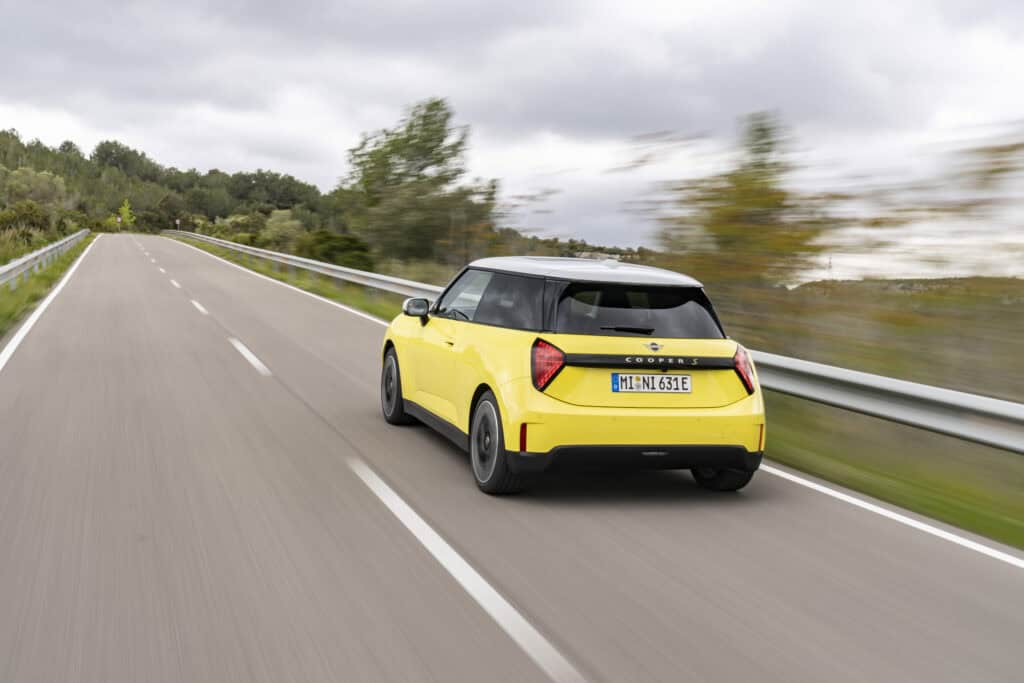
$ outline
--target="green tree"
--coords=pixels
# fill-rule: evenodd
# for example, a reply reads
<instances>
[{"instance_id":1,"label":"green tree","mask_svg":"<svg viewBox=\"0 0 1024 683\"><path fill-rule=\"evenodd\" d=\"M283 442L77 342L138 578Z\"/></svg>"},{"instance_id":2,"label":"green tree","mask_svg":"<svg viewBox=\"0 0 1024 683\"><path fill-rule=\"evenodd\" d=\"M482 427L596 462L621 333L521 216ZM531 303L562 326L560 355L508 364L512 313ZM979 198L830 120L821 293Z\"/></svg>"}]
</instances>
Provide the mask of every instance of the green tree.
<instances>
[{"instance_id":1,"label":"green tree","mask_svg":"<svg viewBox=\"0 0 1024 683\"><path fill-rule=\"evenodd\" d=\"M459 241L456 231L476 228L484 222L490 230L496 181L464 186L458 184L465 173L465 152L468 140L468 128L454 125L452 111L443 99L430 99L413 106L396 127L366 135L349 154L351 172L346 181L333 193L332 204L346 209L346 226L355 229L380 253L402 259L444 257L442 240Z\"/></svg>"},{"instance_id":2,"label":"green tree","mask_svg":"<svg viewBox=\"0 0 1024 683\"><path fill-rule=\"evenodd\" d=\"M128 176L150 181L159 181L162 174L162 168L143 153L135 150L119 142L107 140L99 143L91 154L91 159L96 165L117 168Z\"/></svg>"},{"instance_id":3,"label":"green tree","mask_svg":"<svg viewBox=\"0 0 1024 683\"><path fill-rule=\"evenodd\" d=\"M128 199L125 199L118 210L118 215L120 218L120 228L123 230L130 230L135 225L136 219Z\"/></svg>"}]
</instances>

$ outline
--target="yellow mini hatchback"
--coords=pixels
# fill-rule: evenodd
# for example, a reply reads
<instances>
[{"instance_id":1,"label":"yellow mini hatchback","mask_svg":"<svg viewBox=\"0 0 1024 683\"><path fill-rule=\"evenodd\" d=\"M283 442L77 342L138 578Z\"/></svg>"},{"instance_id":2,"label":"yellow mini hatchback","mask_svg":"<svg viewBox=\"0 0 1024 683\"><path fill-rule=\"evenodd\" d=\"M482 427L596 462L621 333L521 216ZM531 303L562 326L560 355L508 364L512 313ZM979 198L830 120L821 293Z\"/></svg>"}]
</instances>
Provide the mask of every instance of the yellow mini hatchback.
<instances>
[{"instance_id":1,"label":"yellow mini hatchback","mask_svg":"<svg viewBox=\"0 0 1024 683\"><path fill-rule=\"evenodd\" d=\"M409 298L386 332L382 352L381 401L384 418L391 424L425 423L468 451L478 487L488 493L506 493L521 489L525 475L558 468L602 469L620 467L647 469L689 469L700 486L719 491L735 491L748 484L761 462L765 436L764 404L753 363L744 348L728 338L701 284L688 276L666 270L611 261L538 257L504 257L476 260L460 272L434 302Z\"/></svg>"}]
</instances>

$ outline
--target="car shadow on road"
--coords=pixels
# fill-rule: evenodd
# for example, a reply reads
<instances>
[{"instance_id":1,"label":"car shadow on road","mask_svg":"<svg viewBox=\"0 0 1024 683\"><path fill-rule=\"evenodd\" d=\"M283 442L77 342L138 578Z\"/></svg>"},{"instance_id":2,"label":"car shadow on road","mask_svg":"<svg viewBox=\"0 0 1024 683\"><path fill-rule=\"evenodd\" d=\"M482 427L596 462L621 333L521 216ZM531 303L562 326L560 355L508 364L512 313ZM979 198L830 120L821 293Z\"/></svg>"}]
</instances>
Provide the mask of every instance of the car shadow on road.
<instances>
[{"instance_id":1,"label":"car shadow on road","mask_svg":"<svg viewBox=\"0 0 1024 683\"><path fill-rule=\"evenodd\" d=\"M524 491L516 495L515 499L524 503L563 504L637 504L673 506L694 505L744 506L763 502L772 498L777 489L759 486L758 475L743 491L726 493L709 491L699 487L687 471L663 471L554 472L530 478Z\"/></svg>"},{"instance_id":2,"label":"car shadow on road","mask_svg":"<svg viewBox=\"0 0 1024 683\"><path fill-rule=\"evenodd\" d=\"M499 497L498 500L516 504L539 505L563 504L576 506L591 504L653 505L666 506L695 505L742 506L762 504L780 497L780 487L767 485L765 474L756 475L750 484L741 491L728 493L709 491L698 487L689 472L684 470L636 471L555 471L526 477L524 490L514 495ZM468 482L472 482L471 466L468 454L437 433L424 426L421 431L423 437L434 443L461 469L465 469Z\"/></svg>"}]
</instances>

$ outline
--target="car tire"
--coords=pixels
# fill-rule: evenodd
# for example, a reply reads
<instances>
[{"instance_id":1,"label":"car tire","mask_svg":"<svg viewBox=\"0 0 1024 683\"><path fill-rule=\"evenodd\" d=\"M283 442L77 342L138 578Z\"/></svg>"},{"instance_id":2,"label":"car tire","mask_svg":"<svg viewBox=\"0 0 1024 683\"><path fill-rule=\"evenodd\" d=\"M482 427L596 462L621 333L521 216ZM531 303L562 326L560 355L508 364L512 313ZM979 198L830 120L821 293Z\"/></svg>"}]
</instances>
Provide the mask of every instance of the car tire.
<instances>
[{"instance_id":1,"label":"car tire","mask_svg":"<svg viewBox=\"0 0 1024 683\"><path fill-rule=\"evenodd\" d=\"M382 367L380 392L382 412L385 420L391 425L406 425L412 423L416 420L405 412L400 371L396 351L392 348L385 353L384 361Z\"/></svg>"},{"instance_id":2,"label":"car tire","mask_svg":"<svg viewBox=\"0 0 1024 683\"><path fill-rule=\"evenodd\" d=\"M488 391L480 396L473 409L469 437L469 447L472 470L478 487L486 493L494 495L513 493L521 489L521 480L509 470L501 418L497 402L492 392Z\"/></svg>"},{"instance_id":3,"label":"car tire","mask_svg":"<svg viewBox=\"0 0 1024 683\"><path fill-rule=\"evenodd\" d=\"M738 491L748 484L754 476L754 472L730 469L701 467L692 469L691 473L696 482L700 487L710 490L723 492Z\"/></svg>"}]
</instances>

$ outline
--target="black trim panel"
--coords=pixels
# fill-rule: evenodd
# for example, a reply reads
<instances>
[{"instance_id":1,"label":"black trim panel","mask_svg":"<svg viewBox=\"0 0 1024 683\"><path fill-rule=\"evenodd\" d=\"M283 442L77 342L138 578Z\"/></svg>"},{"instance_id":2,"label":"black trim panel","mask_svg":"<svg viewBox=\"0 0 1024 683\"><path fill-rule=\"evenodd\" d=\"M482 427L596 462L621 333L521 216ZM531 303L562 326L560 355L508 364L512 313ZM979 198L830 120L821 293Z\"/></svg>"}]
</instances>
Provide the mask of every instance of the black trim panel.
<instances>
[{"instance_id":1,"label":"black trim panel","mask_svg":"<svg viewBox=\"0 0 1024 683\"><path fill-rule=\"evenodd\" d=\"M664 356L644 355L602 354L566 354L565 364L569 366L599 368L644 369L680 369L693 370L716 369L734 369L734 357L703 357L668 355Z\"/></svg>"},{"instance_id":2,"label":"black trim panel","mask_svg":"<svg viewBox=\"0 0 1024 683\"><path fill-rule=\"evenodd\" d=\"M522 452L507 452L510 469L517 473L528 473L552 470L643 470L688 469L696 467L713 467L751 471L758 470L763 454L759 452L750 452L741 446L705 445L621 445L607 446L595 445L591 446L567 446L557 447L546 453Z\"/></svg>"},{"instance_id":3,"label":"black trim panel","mask_svg":"<svg viewBox=\"0 0 1024 683\"><path fill-rule=\"evenodd\" d=\"M404 411L416 418L432 429L448 439L465 452L469 450L469 436L451 423L411 400L403 399Z\"/></svg>"}]
</instances>

